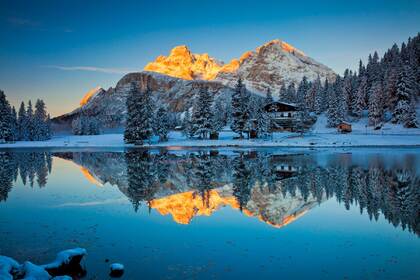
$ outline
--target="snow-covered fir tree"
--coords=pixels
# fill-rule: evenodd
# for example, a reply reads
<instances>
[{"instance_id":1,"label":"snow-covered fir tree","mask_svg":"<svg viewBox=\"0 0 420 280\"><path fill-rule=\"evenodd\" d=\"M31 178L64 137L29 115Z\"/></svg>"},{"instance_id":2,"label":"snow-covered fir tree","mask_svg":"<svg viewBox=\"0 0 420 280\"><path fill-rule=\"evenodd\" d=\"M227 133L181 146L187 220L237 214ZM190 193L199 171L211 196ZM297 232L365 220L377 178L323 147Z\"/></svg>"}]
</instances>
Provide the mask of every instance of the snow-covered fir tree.
<instances>
[{"instance_id":1,"label":"snow-covered fir tree","mask_svg":"<svg viewBox=\"0 0 420 280\"><path fill-rule=\"evenodd\" d=\"M253 107L256 109L254 110L251 118L252 122L249 128L255 130L258 137L261 138L265 138L271 135L271 120L270 115L266 112L265 108L267 100L267 99L263 100L257 97L254 97L255 99Z\"/></svg>"},{"instance_id":2,"label":"snow-covered fir tree","mask_svg":"<svg viewBox=\"0 0 420 280\"><path fill-rule=\"evenodd\" d=\"M189 138L193 137L194 133L192 123L190 110L188 108L185 113L184 112L183 117L181 121L182 131L183 135Z\"/></svg>"},{"instance_id":3,"label":"snow-covered fir tree","mask_svg":"<svg viewBox=\"0 0 420 280\"><path fill-rule=\"evenodd\" d=\"M13 139L12 114L10 105L3 91L0 91L0 142L8 141L12 141Z\"/></svg>"},{"instance_id":4,"label":"snow-covered fir tree","mask_svg":"<svg viewBox=\"0 0 420 280\"><path fill-rule=\"evenodd\" d=\"M220 98L215 101L215 102L212 109L213 113L212 130L211 132L213 133L217 133L221 131L226 124L226 114L225 109Z\"/></svg>"},{"instance_id":5,"label":"snow-covered fir tree","mask_svg":"<svg viewBox=\"0 0 420 280\"><path fill-rule=\"evenodd\" d=\"M375 81L370 88L368 109L369 125L373 126L377 126L379 124L383 121L383 114L382 91L382 83L379 81Z\"/></svg>"},{"instance_id":6,"label":"snow-covered fir tree","mask_svg":"<svg viewBox=\"0 0 420 280\"><path fill-rule=\"evenodd\" d=\"M314 107L315 113L319 114L318 115L325 111L326 103L325 105L326 100L325 95L326 91L325 88L328 88L328 81L329 80L325 79L324 86L321 85L321 81L320 79L318 84L318 78L317 81L314 83L315 87L317 90L315 94L315 102Z\"/></svg>"},{"instance_id":7,"label":"snow-covered fir tree","mask_svg":"<svg viewBox=\"0 0 420 280\"><path fill-rule=\"evenodd\" d=\"M335 90L335 84L333 84L327 87L327 99L328 103L327 116L327 126L330 127L336 127L339 123L340 121L338 115L338 103L337 96Z\"/></svg>"},{"instance_id":8,"label":"snow-covered fir tree","mask_svg":"<svg viewBox=\"0 0 420 280\"><path fill-rule=\"evenodd\" d=\"M290 103L295 103L297 102L296 97L296 88L294 83L293 82L289 84L287 88L286 100L283 102Z\"/></svg>"},{"instance_id":9,"label":"snow-covered fir tree","mask_svg":"<svg viewBox=\"0 0 420 280\"><path fill-rule=\"evenodd\" d=\"M24 102L21 102L18 113L17 127L18 133L18 139L22 141L28 141L29 139L28 129L26 125L28 124L27 120L25 119L27 118L26 113L26 108Z\"/></svg>"},{"instance_id":10,"label":"snow-covered fir tree","mask_svg":"<svg viewBox=\"0 0 420 280\"><path fill-rule=\"evenodd\" d=\"M213 95L211 94L206 86L202 86L200 89L199 95L194 105L193 110L192 119L192 123L194 135L198 135L202 139L206 139L210 134L212 130L213 122L213 113L212 109L213 101Z\"/></svg>"},{"instance_id":11,"label":"snow-covered fir tree","mask_svg":"<svg viewBox=\"0 0 420 280\"><path fill-rule=\"evenodd\" d=\"M351 70L347 69L346 69L344 73L343 84L342 86L343 96L345 99L346 104L347 114L351 114L353 112L353 108L355 96L352 94L354 93L353 86L353 74Z\"/></svg>"},{"instance_id":12,"label":"snow-covered fir tree","mask_svg":"<svg viewBox=\"0 0 420 280\"><path fill-rule=\"evenodd\" d=\"M341 122L346 120L347 112L347 106L346 99L345 95L343 91L343 80L344 79L339 76L338 75L334 84L334 89L336 97L337 103L337 113L336 111L337 117L337 124Z\"/></svg>"},{"instance_id":13,"label":"snow-covered fir tree","mask_svg":"<svg viewBox=\"0 0 420 280\"><path fill-rule=\"evenodd\" d=\"M288 95L287 97L288 91L287 93L287 88L284 83L279 90L278 100L281 102L287 102L285 103L289 102L288 99Z\"/></svg>"},{"instance_id":14,"label":"snow-covered fir tree","mask_svg":"<svg viewBox=\"0 0 420 280\"><path fill-rule=\"evenodd\" d=\"M142 92L138 87L136 83L131 83L129 90L129 95L127 99L127 122L124 134L124 139L126 143L143 144L145 141L150 140L153 131L152 126L153 119L152 121L154 111L153 106L151 94L151 90L148 88Z\"/></svg>"},{"instance_id":15,"label":"snow-covered fir tree","mask_svg":"<svg viewBox=\"0 0 420 280\"><path fill-rule=\"evenodd\" d=\"M315 113L320 114L322 112L322 108L323 106L322 102L324 102L323 97L323 93L321 81L319 76L319 74L317 78L311 85L311 87L309 91L310 93L309 95L311 96L310 100L311 104L309 105L310 111L317 112Z\"/></svg>"},{"instance_id":16,"label":"snow-covered fir tree","mask_svg":"<svg viewBox=\"0 0 420 280\"><path fill-rule=\"evenodd\" d=\"M155 113L153 124L153 130L155 135L159 137L159 142L167 141L170 127L170 124L169 117L167 109L163 106L159 106Z\"/></svg>"},{"instance_id":17,"label":"snow-covered fir tree","mask_svg":"<svg viewBox=\"0 0 420 280\"><path fill-rule=\"evenodd\" d=\"M48 115L47 113L45 104L43 100L39 99L36 102L35 106L35 110L33 123L34 127L34 140L38 141L42 141L46 140L50 138L50 128L48 127L50 124L48 121Z\"/></svg>"},{"instance_id":18,"label":"snow-covered fir tree","mask_svg":"<svg viewBox=\"0 0 420 280\"><path fill-rule=\"evenodd\" d=\"M306 76L305 75L299 84L296 94L296 102L301 108L302 109L308 105L305 102L306 97L309 90L310 85L309 84Z\"/></svg>"},{"instance_id":19,"label":"snow-covered fir tree","mask_svg":"<svg viewBox=\"0 0 420 280\"><path fill-rule=\"evenodd\" d=\"M249 121L250 117L249 110L249 101L250 97L248 92L246 88L241 79L238 79L237 86L236 84L235 90L232 96L232 121L231 128L236 134L237 132L242 140L244 134L247 130L247 125Z\"/></svg>"},{"instance_id":20,"label":"snow-covered fir tree","mask_svg":"<svg viewBox=\"0 0 420 280\"><path fill-rule=\"evenodd\" d=\"M13 106L11 110L11 123L12 137L12 141L18 141L19 139L18 131L17 114L15 107Z\"/></svg>"},{"instance_id":21,"label":"snow-covered fir tree","mask_svg":"<svg viewBox=\"0 0 420 280\"><path fill-rule=\"evenodd\" d=\"M265 105L273 103L274 99L273 98L270 88L267 88L266 93L264 105Z\"/></svg>"},{"instance_id":22,"label":"snow-covered fir tree","mask_svg":"<svg viewBox=\"0 0 420 280\"><path fill-rule=\"evenodd\" d=\"M397 103L393 112L393 122L396 123L404 124L407 122L409 115L411 99L415 94L415 83L414 79L413 72L410 66L406 65L402 67L398 77L397 86Z\"/></svg>"},{"instance_id":23,"label":"snow-covered fir tree","mask_svg":"<svg viewBox=\"0 0 420 280\"><path fill-rule=\"evenodd\" d=\"M31 100L29 100L26 112L26 116L25 120L26 120L25 128L27 129L28 133L28 140L33 141L34 141L35 137L34 115L33 110L32 104Z\"/></svg>"},{"instance_id":24,"label":"snow-covered fir tree","mask_svg":"<svg viewBox=\"0 0 420 280\"><path fill-rule=\"evenodd\" d=\"M416 104L414 95L413 97L412 95L410 105L407 118L404 124L404 127L409 128L418 128L419 126L417 119L416 108Z\"/></svg>"},{"instance_id":25,"label":"snow-covered fir tree","mask_svg":"<svg viewBox=\"0 0 420 280\"><path fill-rule=\"evenodd\" d=\"M363 75L362 77L359 77L359 81L358 86L354 100L354 104L352 107L353 110L352 115L357 118L361 118L362 116L363 111L366 107L367 91L367 77Z\"/></svg>"}]
</instances>

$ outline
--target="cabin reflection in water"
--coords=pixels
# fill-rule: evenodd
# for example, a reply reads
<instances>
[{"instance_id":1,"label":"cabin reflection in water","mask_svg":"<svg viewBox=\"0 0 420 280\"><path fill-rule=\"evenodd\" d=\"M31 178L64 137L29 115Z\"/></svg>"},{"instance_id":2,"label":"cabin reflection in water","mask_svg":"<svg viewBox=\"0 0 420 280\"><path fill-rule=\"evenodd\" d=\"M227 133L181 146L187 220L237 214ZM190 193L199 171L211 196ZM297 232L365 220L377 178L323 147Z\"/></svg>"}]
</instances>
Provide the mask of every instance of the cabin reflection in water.
<instances>
[{"instance_id":1,"label":"cabin reflection in water","mask_svg":"<svg viewBox=\"0 0 420 280\"><path fill-rule=\"evenodd\" d=\"M18 176L24 183L32 186L47 187L48 175L51 170L54 157L59 157L78 164L86 178L97 185L106 187L110 185L116 186L130 201L137 212L141 203L163 215L171 215L176 222L188 225L196 216L209 216L223 207L230 207L270 225L280 227L290 223L320 204L333 197L347 209L358 207L363 215L376 220L381 213L394 226L420 234L419 223L420 179L415 166L419 166L418 157L414 157L409 154L385 160L382 156L355 157L351 154L332 154L319 160L317 156L308 154L294 155L284 155L271 152L215 152L205 151L180 153L164 151L155 151L131 150L125 153L113 152L76 152L60 153L38 152L0 152L0 202L6 200Z\"/></svg>"}]
</instances>

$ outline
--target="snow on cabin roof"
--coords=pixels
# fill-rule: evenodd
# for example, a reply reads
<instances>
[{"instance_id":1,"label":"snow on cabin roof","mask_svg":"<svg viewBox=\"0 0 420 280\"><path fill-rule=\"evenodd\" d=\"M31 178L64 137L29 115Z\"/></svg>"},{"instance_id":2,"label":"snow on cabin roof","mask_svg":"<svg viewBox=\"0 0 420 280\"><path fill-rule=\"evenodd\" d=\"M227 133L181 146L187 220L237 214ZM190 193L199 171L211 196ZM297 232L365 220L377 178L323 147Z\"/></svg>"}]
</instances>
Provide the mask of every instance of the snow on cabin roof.
<instances>
[{"instance_id":1,"label":"snow on cabin roof","mask_svg":"<svg viewBox=\"0 0 420 280\"><path fill-rule=\"evenodd\" d=\"M344 121L342 121L338 124L343 124L350 125L351 127L351 123Z\"/></svg>"},{"instance_id":2,"label":"snow on cabin roof","mask_svg":"<svg viewBox=\"0 0 420 280\"><path fill-rule=\"evenodd\" d=\"M275 102L270 103L264 106L265 110L269 110L275 108L279 108L283 107L284 108L288 108L288 109L293 111L297 110L297 105L296 105L292 103L288 103L277 101L273 101ZM285 110L280 110L283 111L287 111Z\"/></svg>"}]
</instances>

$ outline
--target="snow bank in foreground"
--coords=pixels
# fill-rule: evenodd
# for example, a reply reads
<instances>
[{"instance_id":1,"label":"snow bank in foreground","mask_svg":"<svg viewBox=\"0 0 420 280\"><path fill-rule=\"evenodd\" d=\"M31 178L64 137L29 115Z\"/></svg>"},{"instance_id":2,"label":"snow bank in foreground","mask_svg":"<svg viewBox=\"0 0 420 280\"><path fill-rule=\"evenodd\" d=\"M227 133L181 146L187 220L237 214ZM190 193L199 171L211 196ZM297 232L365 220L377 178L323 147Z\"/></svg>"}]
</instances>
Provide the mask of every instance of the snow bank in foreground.
<instances>
[{"instance_id":1,"label":"snow bank in foreground","mask_svg":"<svg viewBox=\"0 0 420 280\"><path fill-rule=\"evenodd\" d=\"M9 279L13 280L14 275L20 279L36 279L40 280L59 279L73 279L68 276L58 276L53 278L52 274L53 275L57 275L61 274L59 270L65 270L69 268L69 266L75 265L79 265L81 260L87 253L85 249L81 248L76 248L59 252L55 260L49 264L41 265L36 265L28 261L25 262L21 265L16 261L11 258L4 256L0 256L0 279Z\"/></svg>"},{"instance_id":2,"label":"snow bank in foreground","mask_svg":"<svg viewBox=\"0 0 420 280\"><path fill-rule=\"evenodd\" d=\"M12 274L16 273L19 269L20 268L20 264L13 259L5 256L1 256L0 254L0 279L11 280L13 280L13 278Z\"/></svg>"}]
</instances>

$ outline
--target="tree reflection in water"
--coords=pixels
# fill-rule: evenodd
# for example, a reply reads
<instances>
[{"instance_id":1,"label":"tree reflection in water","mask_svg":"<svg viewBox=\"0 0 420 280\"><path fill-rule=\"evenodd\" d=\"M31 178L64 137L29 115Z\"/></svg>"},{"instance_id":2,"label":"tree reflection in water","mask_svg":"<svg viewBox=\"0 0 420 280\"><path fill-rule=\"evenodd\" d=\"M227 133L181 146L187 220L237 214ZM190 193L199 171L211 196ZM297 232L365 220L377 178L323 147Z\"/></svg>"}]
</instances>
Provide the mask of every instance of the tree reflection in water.
<instances>
[{"instance_id":1,"label":"tree reflection in water","mask_svg":"<svg viewBox=\"0 0 420 280\"><path fill-rule=\"evenodd\" d=\"M274 226L281 226L291 222L322 202L333 197L347 209L358 207L361 213L367 213L370 219L377 220L380 214L396 227L398 226L420 235L419 223L420 179L415 169L415 156L409 154L401 156L398 162L379 156L373 156L367 161L360 163L353 159L351 154L336 154L328 156L327 160L319 161L315 155L308 154L292 155L284 155L267 152L246 151L223 153L216 151L187 152L180 154L164 151L131 150L124 153L94 152L54 153L53 156L71 160L82 167L93 178L103 184L108 183L115 185L127 196L133 205L136 212L142 202L163 214L171 214L178 223L189 223L195 215L210 215L219 208L227 205ZM15 182L19 176L25 185L44 187L47 183L47 178L52 166L52 154L48 152L0 152L0 201L5 201Z\"/></svg>"}]
</instances>

